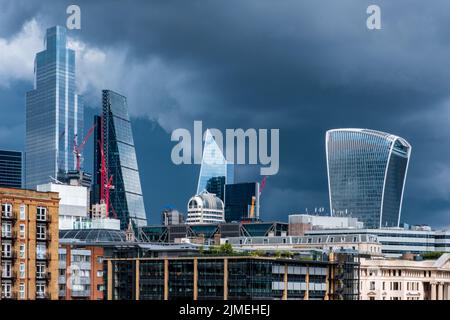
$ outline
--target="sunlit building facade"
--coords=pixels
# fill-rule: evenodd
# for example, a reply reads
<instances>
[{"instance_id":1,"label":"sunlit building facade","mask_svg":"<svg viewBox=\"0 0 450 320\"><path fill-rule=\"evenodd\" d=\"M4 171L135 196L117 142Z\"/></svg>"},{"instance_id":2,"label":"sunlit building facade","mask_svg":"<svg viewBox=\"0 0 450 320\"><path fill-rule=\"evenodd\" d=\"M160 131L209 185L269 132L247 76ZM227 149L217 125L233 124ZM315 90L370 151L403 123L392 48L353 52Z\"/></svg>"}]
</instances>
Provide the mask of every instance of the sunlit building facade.
<instances>
[{"instance_id":1,"label":"sunlit building facade","mask_svg":"<svg viewBox=\"0 0 450 320\"><path fill-rule=\"evenodd\" d=\"M225 177L225 183L230 184L234 183L234 165L226 160L224 156L222 151L214 139L213 135L211 134L210 130L207 130L205 136L205 140L202 159L199 177L197 190L196 194L199 194L207 189L207 184L209 179L216 177Z\"/></svg>"},{"instance_id":2,"label":"sunlit building facade","mask_svg":"<svg viewBox=\"0 0 450 320\"><path fill-rule=\"evenodd\" d=\"M403 138L387 133L365 129L337 129L326 131L326 148L330 206L332 215L357 217L367 228L396 227L400 224L401 209L404 189L411 149L411 145Z\"/></svg>"},{"instance_id":3,"label":"sunlit building facade","mask_svg":"<svg viewBox=\"0 0 450 320\"><path fill-rule=\"evenodd\" d=\"M76 92L75 61L75 52L67 47L66 29L60 26L56 26L46 30L45 50L36 54L34 70L35 76L34 87L32 91L27 92L26 101L26 188L34 189L37 185L48 183L53 178L64 176L67 171L74 169L76 160L73 151L73 144L76 139L83 131L83 105L80 97Z\"/></svg>"}]
</instances>

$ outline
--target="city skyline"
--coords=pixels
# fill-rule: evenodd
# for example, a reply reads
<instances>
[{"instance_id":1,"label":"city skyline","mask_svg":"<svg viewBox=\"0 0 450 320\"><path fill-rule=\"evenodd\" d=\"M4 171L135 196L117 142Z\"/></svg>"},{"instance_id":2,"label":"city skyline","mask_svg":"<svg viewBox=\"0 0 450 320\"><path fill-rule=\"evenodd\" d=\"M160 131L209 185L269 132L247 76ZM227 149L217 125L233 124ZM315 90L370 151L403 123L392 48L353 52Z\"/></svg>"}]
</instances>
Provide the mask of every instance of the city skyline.
<instances>
[{"instance_id":1,"label":"city skyline","mask_svg":"<svg viewBox=\"0 0 450 320\"><path fill-rule=\"evenodd\" d=\"M174 127L180 127L193 118L204 118L208 127L281 127L280 173L269 180L261 201L262 216L265 220L286 218L288 213L303 212L305 208L328 207L328 196L323 136L327 129L341 127L362 127L389 132L406 138L415 148L409 171L402 213L405 222L448 226L450 201L448 189L450 155L444 146L448 143L447 117L448 75L437 66L445 65L447 47L439 41L440 31L447 29L447 23L438 13L442 10L434 5L416 5L407 10L398 10L401 4L389 4L382 31L368 34L363 26L355 31L354 25L365 19L364 11L358 14L360 8L346 7L344 11L330 1L327 11L336 12L322 29L312 22L321 8L312 4L298 4L288 9L281 5L258 29L245 23L244 14L253 13L254 21L259 22L263 15L254 2L250 2L231 26L224 10L206 4L202 10L211 14L218 25L215 31L193 22L202 12L185 4L185 12L191 13L180 21L181 28L186 31L182 39L165 23L158 19L153 28L147 28L145 19L130 20L123 12L124 7L108 6L109 14L102 23L94 17L102 11L82 0L84 22L81 30L68 32L79 45L80 66L87 76L80 80L80 90L86 95L89 113L99 112L99 88L112 88L128 97L136 139L139 162L145 163L141 169L146 204L150 206L151 220L157 221L164 204L173 203L181 210L193 192L198 175L199 166L173 166L169 161L171 143L168 132ZM12 110L5 115L6 124L1 127L2 148L24 150L24 93L32 88L32 70L25 64L7 63L9 67L1 66L0 102ZM37 52L35 42L47 27L65 21L64 8L58 4L50 6L32 4L30 10L1 22L1 38L9 52ZM410 22L417 20L416 12L437 16L435 29ZM164 17L171 17L175 12L172 6L161 7L153 2L153 9ZM241 181L260 181L260 177L249 169L240 171ZM401 25L410 26L403 42L397 42L392 48L390 40L402 34ZM116 31L112 22L119 14L128 28ZM432 60L425 49L416 47L416 43L432 45L436 56ZM175 197L171 194L175 178L184 180ZM331 41L327 32L332 29L341 36L343 40ZM282 16L293 29L277 27ZM18 62L27 61L30 56L16 54ZM220 42L218 30L227 30ZM149 36L144 36L139 32L151 29ZM305 19L305 12L310 13L313 19ZM300 33L303 28L310 30L310 34ZM126 8L131 14L136 8ZM419 68L409 69L412 63Z\"/></svg>"}]
</instances>

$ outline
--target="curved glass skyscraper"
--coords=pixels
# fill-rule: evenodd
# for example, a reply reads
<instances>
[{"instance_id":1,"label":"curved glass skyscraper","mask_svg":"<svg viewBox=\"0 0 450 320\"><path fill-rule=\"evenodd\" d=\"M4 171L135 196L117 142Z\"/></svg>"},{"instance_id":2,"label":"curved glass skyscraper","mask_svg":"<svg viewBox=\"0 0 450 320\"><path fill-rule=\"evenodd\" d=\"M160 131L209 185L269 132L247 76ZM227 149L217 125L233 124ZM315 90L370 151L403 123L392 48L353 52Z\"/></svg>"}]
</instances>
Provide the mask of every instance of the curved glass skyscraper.
<instances>
[{"instance_id":1,"label":"curved glass skyscraper","mask_svg":"<svg viewBox=\"0 0 450 320\"><path fill-rule=\"evenodd\" d=\"M411 151L411 145L403 138L390 134L373 130L363 129L334 129L326 132L326 151L331 215L350 215L359 219L367 228L398 227L400 220L401 208L404 188Z\"/></svg>"}]
</instances>

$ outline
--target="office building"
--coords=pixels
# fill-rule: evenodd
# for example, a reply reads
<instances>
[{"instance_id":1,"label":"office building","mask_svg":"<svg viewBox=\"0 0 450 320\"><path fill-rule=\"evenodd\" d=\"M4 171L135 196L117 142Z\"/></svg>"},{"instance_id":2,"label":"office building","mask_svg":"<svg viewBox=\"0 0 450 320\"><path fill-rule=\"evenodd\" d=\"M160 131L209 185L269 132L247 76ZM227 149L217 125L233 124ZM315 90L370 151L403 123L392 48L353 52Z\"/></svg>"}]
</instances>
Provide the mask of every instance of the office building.
<instances>
[{"instance_id":1,"label":"office building","mask_svg":"<svg viewBox=\"0 0 450 320\"><path fill-rule=\"evenodd\" d=\"M83 133L83 120L84 114L82 99L76 92L75 57L75 52L67 47L66 28L59 26L47 29L44 42L45 50L36 54L34 72L34 90L27 92L26 99L26 185L26 189L35 189L37 185L48 183L53 179L57 179L62 175L76 167L76 158L73 152L74 140Z\"/></svg>"},{"instance_id":2,"label":"office building","mask_svg":"<svg viewBox=\"0 0 450 320\"><path fill-rule=\"evenodd\" d=\"M347 235L352 235L356 236L363 235L372 235L377 236L378 240L381 244L381 249L383 254L388 257L399 257L406 253L419 254L430 252L443 252L450 253L450 230L438 230L434 231L421 228L412 227L409 229L395 228L373 229L334 229L312 230L304 232L306 236L315 235L325 235L337 237Z\"/></svg>"},{"instance_id":3,"label":"office building","mask_svg":"<svg viewBox=\"0 0 450 320\"><path fill-rule=\"evenodd\" d=\"M24 185L24 156L23 152L12 151L4 150L0 150L0 187L13 188L22 188Z\"/></svg>"},{"instance_id":4,"label":"office building","mask_svg":"<svg viewBox=\"0 0 450 320\"><path fill-rule=\"evenodd\" d=\"M103 134L103 150L107 172L107 176L104 181L100 181L99 171L101 167L101 152L99 143L96 143L94 152L96 160L94 178L96 185L93 189L94 194L93 199L100 200L100 188L106 185L110 177L112 177L112 187L109 191L109 202L108 217L117 217L121 222L121 230L127 229L130 219L136 227L145 226L147 222L143 198L131 124L129 116L126 97L109 90L103 90L102 95L102 99L103 111L102 118L96 118L96 122L100 121ZM94 137L97 138L97 130Z\"/></svg>"},{"instance_id":5,"label":"office building","mask_svg":"<svg viewBox=\"0 0 450 320\"><path fill-rule=\"evenodd\" d=\"M182 213L177 210L173 208L166 208L162 211L161 215L162 225L166 226L171 225L176 225L183 224L184 222L184 217L183 213Z\"/></svg>"},{"instance_id":6,"label":"office building","mask_svg":"<svg viewBox=\"0 0 450 320\"><path fill-rule=\"evenodd\" d=\"M346 215L357 218L368 228L399 227L404 189L411 149L410 144L403 138L387 133L365 129L336 129L327 131L326 136L326 150L330 205L331 215L336 216Z\"/></svg>"},{"instance_id":7,"label":"office building","mask_svg":"<svg viewBox=\"0 0 450 320\"><path fill-rule=\"evenodd\" d=\"M214 177L210 178L207 182L206 189L209 193L213 193L214 194L218 197L224 202L225 200L225 184L226 179L224 175L219 177Z\"/></svg>"},{"instance_id":8,"label":"office building","mask_svg":"<svg viewBox=\"0 0 450 320\"><path fill-rule=\"evenodd\" d=\"M416 261L410 258L394 259L384 259L360 258L360 279L361 283L360 296L360 300L450 300L450 254L443 254L440 258L433 260Z\"/></svg>"},{"instance_id":9,"label":"office building","mask_svg":"<svg viewBox=\"0 0 450 320\"><path fill-rule=\"evenodd\" d=\"M46 299L58 300L58 216L59 198L57 193L51 192L39 192L20 189L0 188L1 215L0 219L1 229L1 299L16 299L23 300Z\"/></svg>"},{"instance_id":10,"label":"office building","mask_svg":"<svg viewBox=\"0 0 450 320\"><path fill-rule=\"evenodd\" d=\"M287 236L288 224L281 222L247 222L232 223L191 224L184 224L164 226L156 225L146 226L138 229L138 237L141 242L158 242L169 243L186 241L187 242L191 239L203 239L204 244L220 244L220 239L234 237L268 237Z\"/></svg>"},{"instance_id":11,"label":"office building","mask_svg":"<svg viewBox=\"0 0 450 320\"><path fill-rule=\"evenodd\" d=\"M330 255L312 252L292 259L265 256L238 256L234 255L218 256L199 255L188 257L146 258L123 258L119 257L107 258L106 282L107 300L175 300L179 299L196 300L286 300L292 299L299 300L349 300L358 299L358 263L354 255Z\"/></svg>"},{"instance_id":12,"label":"office building","mask_svg":"<svg viewBox=\"0 0 450 320\"><path fill-rule=\"evenodd\" d=\"M220 240L221 244L227 243L231 244L233 248L247 250L260 250L273 253L278 252L287 251L291 252L302 251L306 249L316 249L331 252L354 251L361 255L382 256L381 244L376 236L372 235L350 235L342 236L312 235L306 236L262 236L256 237L246 236L223 238Z\"/></svg>"},{"instance_id":13,"label":"office building","mask_svg":"<svg viewBox=\"0 0 450 320\"><path fill-rule=\"evenodd\" d=\"M201 224L220 223L224 222L224 205L221 199L214 195L207 192L208 191L203 191L202 193L191 198L188 203L186 224Z\"/></svg>"},{"instance_id":14,"label":"office building","mask_svg":"<svg viewBox=\"0 0 450 320\"><path fill-rule=\"evenodd\" d=\"M198 182L197 190L196 194L200 194L201 192L206 190L208 180L214 177L225 177L225 183L230 184L234 183L234 165L227 161L221 149L216 142L210 130L208 129L205 134L205 140Z\"/></svg>"},{"instance_id":15,"label":"office building","mask_svg":"<svg viewBox=\"0 0 450 320\"><path fill-rule=\"evenodd\" d=\"M300 236L304 235L306 231L317 229L340 229L338 228L347 229L351 228L358 229L363 228L363 223L358 221L358 219L350 217L322 216L324 215L295 214L291 214L293 215L289 215L289 230L288 232L290 236Z\"/></svg>"},{"instance_id":16,"label":"office building","mask_svg":"<svg viewBox=\"0 0 450 320\"><path fill-rule=\"evenodd\" d=\"M228 222L234 222L244 220L259 220L259 183L255 182L250 183L246 183L226 184L225 189L225 220Z\"/></svg>"}]
</instances>

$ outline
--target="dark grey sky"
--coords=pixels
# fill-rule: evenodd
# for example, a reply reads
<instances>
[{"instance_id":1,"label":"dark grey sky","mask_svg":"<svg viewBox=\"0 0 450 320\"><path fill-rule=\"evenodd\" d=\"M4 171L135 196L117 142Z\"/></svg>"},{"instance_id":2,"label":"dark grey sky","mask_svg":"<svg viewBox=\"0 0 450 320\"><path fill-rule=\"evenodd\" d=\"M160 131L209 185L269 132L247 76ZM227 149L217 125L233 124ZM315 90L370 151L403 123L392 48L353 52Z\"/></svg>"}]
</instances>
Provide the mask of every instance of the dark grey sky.
<instances>
[{"instance_id":1,"label":"dark grey sky","mask_svg":"<svg viewBox=\"0 0 450 320\"><path fill-rule=\"evenodd\" d=\"M220 128L280 128L280 170L278 175L269 178L262 197L262 215L264 219L286 220L288 214L321 206L328 207L324 136L327 129L342 127L363 127L389 132L406 138L413 146L401 221L450 227L450 104L450 26L448 1L374 0L231 0L225 1L211 0L147 1L76 1L82 12L82 30L69 32L70 36L85 47L78 53L80 89L87 99L87 122L99 108L101 88L113 89L127 96L131 112L146 205L150 222L157 223L162 206L172 204L184 211L188 198L195 192L198 166L175 166L170 161L170 131L179 127L191 128L194 120L203 120L204 126ZM0 0L0 49L30 51L33 46L33 36L51 25L65 24L67 1ZM6 119L0 126L0 147L23 148L24 132L24 94L32 85L26 69L10 67L17 58L0 52L0 91L0 107ZM370 31L366 28L366 8L370 3L381 6L382 30ZM238 181L260 180L256 170L239 168ZM37 26L25 41L14 41L33 18Z\"/></svg>"}]
</instances>

